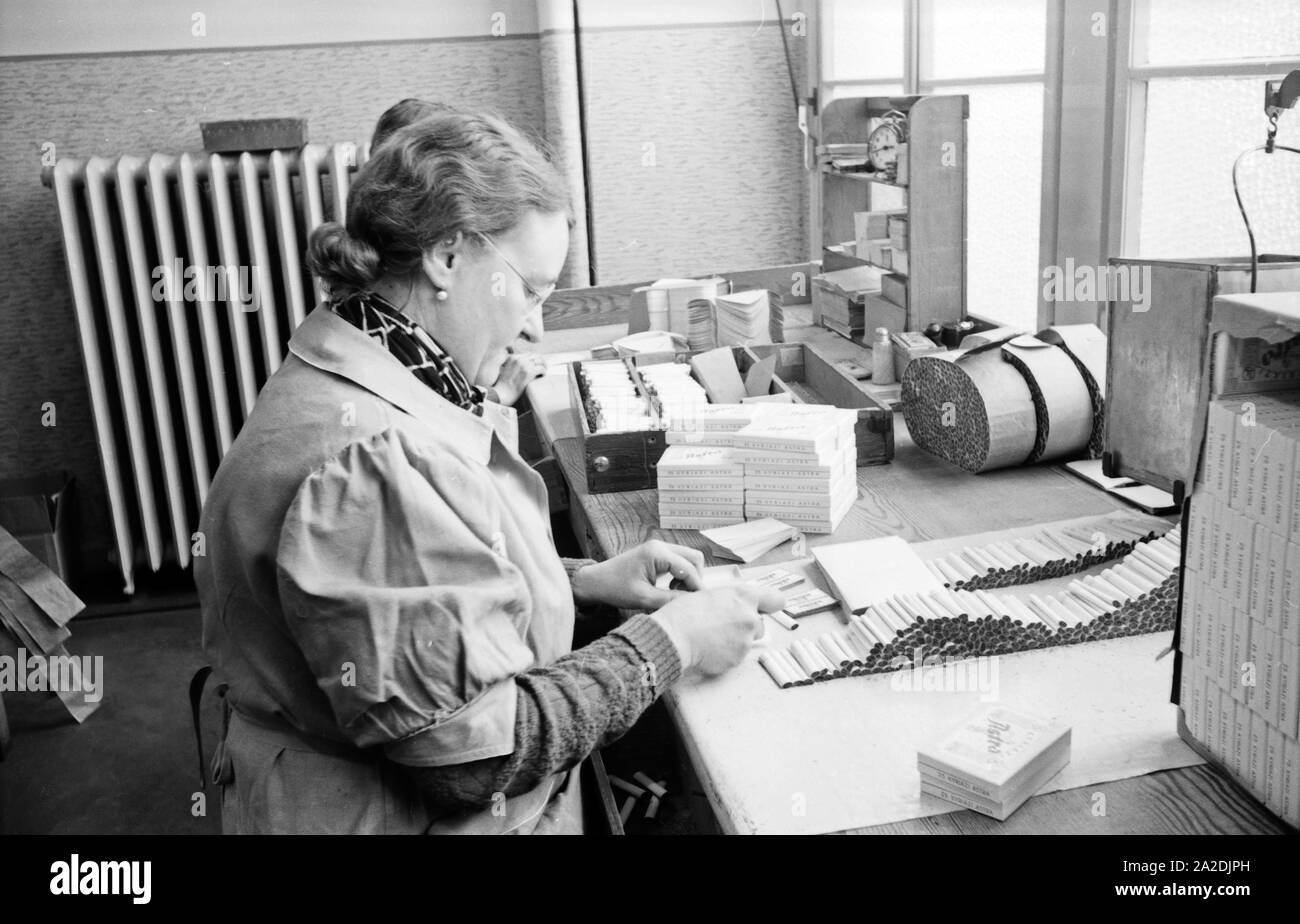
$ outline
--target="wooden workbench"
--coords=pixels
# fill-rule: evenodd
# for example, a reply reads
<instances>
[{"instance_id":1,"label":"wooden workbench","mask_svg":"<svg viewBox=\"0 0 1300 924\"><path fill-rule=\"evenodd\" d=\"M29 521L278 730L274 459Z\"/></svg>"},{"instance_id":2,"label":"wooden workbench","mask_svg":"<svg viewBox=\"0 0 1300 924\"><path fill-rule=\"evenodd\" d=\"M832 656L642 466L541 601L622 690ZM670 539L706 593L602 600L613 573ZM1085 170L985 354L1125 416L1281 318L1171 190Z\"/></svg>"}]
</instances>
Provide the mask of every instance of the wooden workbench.
<instances>
[{"instance_id":1,"label":"wooden workbench","mask_svg":"<svg viewBox=\"0 0 1300 924\"><path fill-rule=\"evenodd\" d=\"M1126 509L1121 503L1053 466L1021 467L973 476L919 450L909 439L901 414L895 417L895 459L892 464L858 469L859 500L833 537L809 537L810 544L896 535L914 543ZM849 833L1107 833L1189 834L1194 833L1280 833L1287 829L1241 789L1204 764L1104 784L1110 809L1104 817L1092 814L1095 785L1036 796L1007 821L1000 823L967 810L857 830ZM657 528L657 493L653 490L594 495L588 494L580 441L564 434L563 415L540 393L534 396L540 414L561 422L550 435L552 450L571 489L570 513L576 537L590 556L604 559L652 537L704 549L706 544L694 531L664 531ZM686 754L695 756L693 770L723 831L750 829L701 760L691 725L677 714L674 693L665 698L677 719ZM789 550L776 549L757 562L788 560Z\"/></svg>"}]
</instances>

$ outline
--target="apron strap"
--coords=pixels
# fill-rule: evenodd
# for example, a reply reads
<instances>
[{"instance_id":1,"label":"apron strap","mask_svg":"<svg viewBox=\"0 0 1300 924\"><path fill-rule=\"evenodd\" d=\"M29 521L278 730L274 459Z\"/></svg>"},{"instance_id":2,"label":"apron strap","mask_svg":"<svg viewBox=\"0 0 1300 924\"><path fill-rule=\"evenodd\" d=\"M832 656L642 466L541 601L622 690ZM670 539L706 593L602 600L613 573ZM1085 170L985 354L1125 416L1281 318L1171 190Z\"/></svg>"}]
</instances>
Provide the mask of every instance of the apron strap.
<instances>
[{"instance_id":1,"label":"apron strap","mask_svg":"<svg viewBox=\"0 0 1300 924\"><path fill-rule=\"evenodd\" d=\"M196 743L200 784L201 789L206 790L208 778L204 753L201 722L201 703L204 690L213 670L212 665L205 665L196 671L189 684L189 697ZM224 749L224 743L229 725L229 703L225 696L229 684L221 683L214 688L217 695L222 698L223 708L222 739L218 746L218 754Z\"/></svg>"}]
</instances>

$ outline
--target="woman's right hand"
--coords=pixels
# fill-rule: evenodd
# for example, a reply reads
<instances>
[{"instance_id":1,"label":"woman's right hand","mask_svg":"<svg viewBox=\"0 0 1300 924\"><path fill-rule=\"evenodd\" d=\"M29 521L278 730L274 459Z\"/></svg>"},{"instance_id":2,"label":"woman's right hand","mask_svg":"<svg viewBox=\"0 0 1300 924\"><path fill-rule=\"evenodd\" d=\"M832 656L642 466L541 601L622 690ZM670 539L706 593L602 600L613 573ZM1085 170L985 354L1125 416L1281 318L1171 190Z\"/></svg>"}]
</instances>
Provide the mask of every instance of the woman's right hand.
<instances>
[{"instance_id":1,"label":"woman's right hand","mask_svg":"<svg viewBox=\"0 0 1300 924\"><path fill-rule=\"evenodd\" d=\"M756 640L765 634L761 614L780 610L786 601L780 592L762 588L750 583L735 583L723 587L682 594L652 614L669 635L681 656L684 675L693 674L709 677L723 673L741 662Z\"/></svg>"}]
</instances>

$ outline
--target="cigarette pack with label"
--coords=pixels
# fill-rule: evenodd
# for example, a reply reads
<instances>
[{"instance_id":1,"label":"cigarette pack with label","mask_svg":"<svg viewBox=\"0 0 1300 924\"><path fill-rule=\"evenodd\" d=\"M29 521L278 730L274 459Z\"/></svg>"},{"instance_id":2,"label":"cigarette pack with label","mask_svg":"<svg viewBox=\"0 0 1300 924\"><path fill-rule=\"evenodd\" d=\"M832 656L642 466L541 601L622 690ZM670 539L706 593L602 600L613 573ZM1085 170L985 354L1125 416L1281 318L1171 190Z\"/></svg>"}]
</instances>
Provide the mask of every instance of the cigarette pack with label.
<instances>
[{"instance_id":1,"label":"cigarette pack with label","mask_svg":"<svg viewBox=\"0 0 1300 924\"><path fill-rule=\"evenodd\" d=\"M1225 675L1231 695L1239 702L1245 702L1245 689L1242 683L1243 668L1250 655L1250 617L1245 609L1233 608L1233 630L1231 642L1229 669Z\"/></svg>"},{"instance_id":2,"label":"cigarette pack with label","mask_svg":"<svg viewBox=\"0 0 1300 924\"><path fill-rule=\"evenodd\" d=\"M679 492L731 492L738 489L743 490L743 479L735 476L718 478L704 476L664 477L660 475L657 479L657 486L660 491Z\"/></svg>"},{"instance_id":3,"label":"cigarette pack with label","mask_svg":"<svg viewBox=\"0 0 1300 924\"><path fill-rule=\"evenodd\" d=\"M1249 744L1250 710L1240 701L1234 703L1234 709L1232 727L1232 748L1229 766L1238 776L1244 777L1249 765Z\"/></svg>"},{"instance_id":4,"label":"cigarette pack with label","mask_svg":"<svg viewBox=\"0 0 1300 924\"><path fill-rule=\"evenodd\" d=\"M1199 610L1197 602L1198 585L1194 575L1187 574L1184 578L1179 646L1186 660L1196 660L1199 655Z\"/></svg>"},{"instance_id":5,"label":"cigarette pack with label","mask_svg":"<svg viewBox=\"0 0 1300 924\"><path fill-rule=\"evenodd\" d=\"M1220 685L1224 683L1223 679L1230 670L1233 617L1233 608L1230 602L1216 594L1214 623L1216 636L1212 675Z\"/></svg>"},{"instance_id":6,"label":"cigarette pack with label","mask_svg":"<svg viewBox=\"0 0 1300 924\"><path fill-rule=\"evenodd\" d=\"M840 605L837 599L815 587L795 593L787 595L785 609L788 615L797 618L836 608Z\"/></svg>"},{"instance_id":7,"label":"cigarette pack with label","mask_svg":"<svg viewBox=\"0 0 1300 924\"><path fill-rule=\"evenodd\" d=\"M659 504L659 510L660 518L694 518L706 520L721 519L730 519L734 521L744 521L744 509L743 502L731 504L715 504L706 506L694 504Z\"/></svg>"},{"instance_id":8,"label":"cigarette pack with label","mask_svg":"<svg viewBox=\"0 0 1300 924\"><path fill-rule=\"evenodd\" d=\"M1220 688L1219 692L1220 704L1220 718L1218 726L1219 738L1218 743L1220 758L1225 764L1229 762L1232 756L1233 728L1237 703L1226 690Z\"/></svg>"},{"instance_id":9,"label":"cigarette pack with label","mask_svg":"<svg viewBox=\"0 0 1300 924\"><path fill-rule=\"evenodd\" d=\"M675 423L674 430L687 431L726 432L738 430L751 423L757 412L757 406L741 404L710 404L694 408L691 413L683 415Z\"/></svg>"},{"instance_id":10,"label":"cigarette pack with label","mask_svg":"<svg viewBox=\"0 0 1300 924\"><path fill-rule=\"evenodd\" d=\"M744 489L728 491L679 491L660 488L658 501L661 509L675 507L696 508L744 506Z\"/></svg>"},{"instance_id":11,"label":"cigarette pack with label","mask_svg":"<svg viewBox=\"0 0 1300 924\"><path fill-rule=\"evenodd\" d=\"M1262 660L1257 665L1260 699L1258 705L1260 711L1272 727L1278 726L1276 658L1278 650L1276 634L1265 627L1259 648Z\"/></svg>"},{"instance_id":12,"label":"cigarette pack with label","mask_svg":"<svg viewBox=\"0 0 1300 924\"><path fill-rule=\"evenodd\" d=\"M1263 551L1266 556L1265 567L1266 584L1264 588L1265 606L1261 612L1261 617L1267 626L1274 629L1280 628L1284 588L1284 565L1286 550L1286 539L1276 534L1271 534Z\"/></svg>"},{"instance_id":13,"label":"cigarette pack with label","mask_svg":"<svg viewBox=\"0 0 1300 924\"><path fill-rule=\"evenodd\" d=\"M659 517L660 527L664 529L705 530L744 522L744 515L732 515L717 517L706 517L695 515L665 515L661 513Z\"/></svg>"},{"instance_id":14,"label":"cigarette pack with label","mask_svg":"<svg viewBox=\"0 0 1300 924\"><path fill-rule=\"evenodd\" d=\"M1248 584L1247 606L1250 613L1262 617L1267 607L1267 565L1269 554L1268 550L1271 543L1271 533L1263 523L1256 523L1253 530L1252 543L1252 555L1250 561L1250 574Z\"/></svg>"},{"instance_id":15,"label":"cigarette pack with label","mask_svg":"<svg viewBox=\"0 0 1300 924\"><path fill-rule=\"evenodd\" d=\"M1041 766L1028 778L1017 793L1002 801L994 801L982 798L972 792L950 782L951 777L935 775L923 767L921 774L921 791L941 799L962 806L1000 820L1005 820L1059 772L1069 760L1069 748L1066 740L1064 746L1052 752Z\"/></svg>"},{"instance_id":16,"label":"cigarette pack with label","mask_svg":"<svg viewBox=\"0 0 1300 924\"><path fill-rule=\"evenodd\" d=\"M709 446L690 446L678 445L668 447L656 464L657 477L662 480L666 476L674 478L702 477L715 478L742 478L745 472L744 464L738 460L725 448Z\"/></svg>"},{"instance_id":17,"label":"cigarette pack with label","mask_svg":"<svg viewBox=\"0 0 1300 924\"><path fill-rule=\"evenodd\" d=\"M1293 406L1270 395L1249 395L1243 402L1244 408L1238 417L1234 433L1234 446L1233 475L1230 494L1230 507L1239 512L1248 512L1254 504L1259 486L1260 467L1257 463L1262 447L1275 426L1293 413Z\"/></svg>"},{"instance_id":18,"label":"cigarette pack with label","mask_svg":"<svg viewBox=\"0 0 1300 924\"><path fill-rule=\"evenodd\" d=\"M1279 670L1279 728L1288 736L1292 738L1300 737L1300 645L1287 642L1284 637L1280 641Z\"/></svg>"},{"instance_id":19,"label":"cigarette pack with label","mask_svg":"<svg viewBox=\"0 0 1300 924\"><path fill-rule=\"evenodd\" d=\"M1283 737L1283 769L1281 811L1282 818L1291 826L1300 827L1300 742L1293 738Z\"/></svg>"},{"instance_id":20,"label":"cigarette pack with label","mask_svg":"<svg viewBox=\"0 0 1300 924\"><path fill-rule=\"evenodd\" d=\"M987 800L1000 801L1017 795L1027 788L1026 784L1037 772L1055 764L1057 771L1069 758L1070 728L1057 720L999 706L991 706L969 717L960 726L933 745L920 748L917 755L918 769L923 773L943 773L948 781L955 778L964 781L973 794Z\"/></svg>"},{"instance_id":21,"label":"cigarette pack with label","mask_svg":"<svg viewBox=\"0 0 1300 924\"><path fill-rule=\"evenodd\" d=\"M805 512L811 515L820 515L844 505L844 492L841 486L836 486L836 490L819 493L802 492L792 493L781 491L764 491L745 489L744 500L747 509L754 510Z\"/></svg>"},{"instance_id":22,"label":"cigarette pack with label","mask_svg":"<svg viewBox=\"0 0 1300 924\"><path fill-rule=\"evenodd\" d=\"M1220 715L1221 711L1218 684L1214 681L1213 674L1207 676L1205 707L1204 737L1200 740L1215 758L1222 760L1223 755L1220 749L1219 732Z\"/></svg>"},{"instance_id":23,"label":"cigarette pack with label","mask_svg":"<svg viewBox=\"0 0 1300 924\"><path fill-rule=\"evenodd\" d=\"M745 492L758 493L778 493L783 496L826 495L833 493L833 489L842 488L845 479L844 475L838 475L833 479L788 479L751 477L747 474L744 483Z\"/></svg>"},{"instance_id":24,"label":"cigarette pack with label","mask_svg":"<svg viewBox=\"0 0 1300 924\"><path fill-rule=\"evenodd\" d=\"M1236 416L1241 402L1234 399L1220 399L1211 401L1208 408L1206 441L1203 459L1203 481L1208 491L1218 498L1226 499L1231 477L1232 448Z\"/></svg>"},{"instance_id":25,"label":"cigarette pack with label","mask_svg":"<svg viewBox=\"0 0 1300 924\"><path fill-rule=\"evenodd\" d=\"M1231 559L1229 566L1231 577L1231 598L1236 606L1243 609L1247 608L1250 594L1249 587L1252 563L1254 525L1248 517L1238 513L1233 516L1230 544Z\"/></svg>"},{"instance_id":26,"label":"cigarette pack with label","mask_svg":"<svg viewBox=\"0 0 1300 924\"><path fill-rule=\"evenodd\" d=\"M1249 775L1246 777L1249 781L1252 793L1261 800L1266 784L1268 725L1264 717L1252 710L1250 720L1250 742Z\"/></svg>"},{"instance_id":27,"label":"cigarette pack with label","mask_svg":"<svg viewBox=\"0 0 1300 924\"><path fill-rule=\"evenodd\" d=\"M1294 496L1297 479L1300 472L1297 468L1297 446L1300 442L1300 425L1293 424L1276 438L1266 443L1263 451L1264 463L1269 469L1269 480L1274 488L1273 494L1262 497L1264 508L1263 520L1274 532L1284 535L1290 535L1300 528L1300 521L1293 523L1291 513L1296 500Z\"/></svg>"},{"instance_id":28,"label":"cigarette pack with label","mask_svg":"<svg viewBox=\"0 0 1300 924\"><path fill-rule=\"evenodd\" d=\"M1184 664L1187 675L1190 679L1188 697L1184 701L1184 710L1189 728L1198 739L1202 738L1204 733L1204 709L1205 679L1198 665L1193 662L1189 665Z\"/></svg>"},{"instance_id":29,"label":"cigarette pack with label","mask_svg":"<svg viewBox=\"0 0 1300 924\"><path fill-rule=\"evenodd\" d=\"M1300 541L1286 541L1282 560L1283 576L1281 590L1282 600L1279 609L1279 633L1292 644L1300 640Z\"/></svg>"},{"instance_id":30,"label":"cigarette pack with label","mask_svg":"<svg viewBox=\"0 0 1300 924\"><path fill-rule=\"evenodd\" d=\"M765 479L775 479L786 483L794 481L816 481L856 472L856 466L851 456L844 455L826 464L813 463L808 465L781 463L746 462L745 472L746 478Z\"/></svg>"},{"instance_id":31,"label":"cigarette pack with label","mask_svg":"<svg viewBox=\"0 0 1300 924\"><path fill-rule=\"evenodd\" d=\"M1284 737L1278 729L1269 725L1265 757L1266 761L1265 778L1265 786L1263 794L1263 800L1266 806L1276 813L1280 813L1281 805L1281 791L1284 775L1284 754L1283 749Z\"/></svg>"},{"instance_id":32,"label":"cigarette pack with label","mask_svg":"<svg viewBox=\"0 0 1300 924\"><path fill-rule=\"evenodd\" d=\"M1263 672L1263 660L1265 656L1267 631L1263 622L1257 618L1252 618L1250 645L1248 654L1251 670L1247 676L1251 683L1248 689L1247 702L1255 713L1263 715L1263 696L1262 692Z\"/></svg>"},{"instance_id":33,"label":"cigarette pack with label","mask_svg":"<svg viewBox=\"0 0 1300 924\"><path fill-rule=\"evenodd\" d=\"M1206 567L1209 587L1217 593L1222 593L1224 585L1223 581L1225 573L1224 563L1226 539L1226 532L1224 525L1226 507L1216 499L1210 505L1206 532L1209 545Z\"/></svg>"}]
</instances>

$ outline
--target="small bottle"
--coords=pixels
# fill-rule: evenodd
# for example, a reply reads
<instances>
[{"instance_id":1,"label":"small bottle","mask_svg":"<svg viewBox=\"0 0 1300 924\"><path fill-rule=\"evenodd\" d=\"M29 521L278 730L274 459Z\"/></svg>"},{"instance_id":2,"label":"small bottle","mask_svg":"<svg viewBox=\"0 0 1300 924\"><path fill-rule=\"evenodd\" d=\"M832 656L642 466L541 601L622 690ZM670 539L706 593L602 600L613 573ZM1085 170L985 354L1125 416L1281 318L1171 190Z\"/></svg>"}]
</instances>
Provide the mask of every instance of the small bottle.
<instances>
[{"instance_id":1,"label":"small bottle","mask_svg":"<svg viewBox=\"0 0 1300 924\"><path fill-rule=\"evenodd\" d=\"M895 384L894 363L893 353L889 330L883 326L875 330L875 336L872 343L873 372L872 377L873 384L881 385Z\"/></svg>"}]
</instances>

